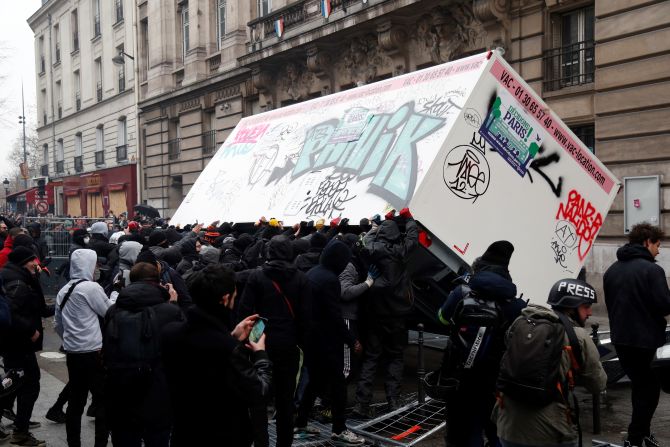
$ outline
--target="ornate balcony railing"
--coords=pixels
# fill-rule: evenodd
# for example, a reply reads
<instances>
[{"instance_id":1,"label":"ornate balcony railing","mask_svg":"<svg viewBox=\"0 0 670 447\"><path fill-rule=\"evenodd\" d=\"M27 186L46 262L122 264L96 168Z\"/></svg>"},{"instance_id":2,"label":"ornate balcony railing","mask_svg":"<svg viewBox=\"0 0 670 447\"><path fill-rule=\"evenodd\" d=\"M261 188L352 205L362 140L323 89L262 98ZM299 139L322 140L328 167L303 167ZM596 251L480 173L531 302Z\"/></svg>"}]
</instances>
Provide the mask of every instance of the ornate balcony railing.
<instances>
[{"instance_id":1,"label":"ornate balcony railing","mask_svg":"<svg viewBox=\"0 0 670 447\"><path fill-rule=\"evenodd\" d=\"M277 36L275 25L282 22L283 28L283 33L287 32L291 27L304 21L306 16L306 6L307 0L300 0L270 13L264 16L251 21L247 24L250 28L251 42L253 44L265 39Z\"/></svg>"}]
</instances>

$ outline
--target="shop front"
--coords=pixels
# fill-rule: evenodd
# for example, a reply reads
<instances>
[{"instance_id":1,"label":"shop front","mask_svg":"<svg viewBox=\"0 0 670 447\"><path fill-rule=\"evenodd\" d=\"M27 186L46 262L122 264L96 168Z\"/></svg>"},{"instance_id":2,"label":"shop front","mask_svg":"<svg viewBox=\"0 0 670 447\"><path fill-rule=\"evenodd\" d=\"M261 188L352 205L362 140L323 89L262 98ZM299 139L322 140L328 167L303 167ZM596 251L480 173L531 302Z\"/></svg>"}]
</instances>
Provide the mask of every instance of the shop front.
<instances>
[{"instance_id":1,"label":"shop front","mask_svg":"<svg viewBox=\"0 0 670 447\"><path fill-rule=\"evenodd\" d=\"M43 216L54 213L54 188L55 184L48 184L23 190L7 195L7 205L8 211L14 212L31 216Z\"/></svg>"},{"instance_id":2,"label":"shop front","mask_svg":"<svg viewBox=\"0 0 670 447\"><path fill-rule=\"evenodd\" d=\"M69 216L105 217L111 213L118 216L121 212L128 212L132 210L137 201L136 170L136 164L101 170L79 176L65 177L63 184L63 189L65 214Z\"/></svg>"}]
</instances>

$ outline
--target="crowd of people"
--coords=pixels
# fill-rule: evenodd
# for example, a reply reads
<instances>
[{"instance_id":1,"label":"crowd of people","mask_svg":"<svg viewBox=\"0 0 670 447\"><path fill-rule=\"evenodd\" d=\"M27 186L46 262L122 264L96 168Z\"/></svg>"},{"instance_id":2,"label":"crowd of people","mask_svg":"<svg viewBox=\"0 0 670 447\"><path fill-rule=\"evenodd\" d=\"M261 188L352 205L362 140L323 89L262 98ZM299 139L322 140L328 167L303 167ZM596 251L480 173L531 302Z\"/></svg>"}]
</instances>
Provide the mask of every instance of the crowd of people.
<instances>
[{"instance_id":1,"label":"crowd of people","mask_svg":"<svg viewBox=\"0 0 670 447\"><path fill-rule=\"evenodd\" d=\"M345 409L348 384L356 388L356 410L358 417L371 417L372 386L378 365L386 369L386 395L390 410L398 409L403 367L403 349L408 340L404 322L413 305L406 267L407 257L419 244L419 229L408 209L348 225L348 219L319 220L285 227L275 219L260 218L254 227L241 228L228 223L198 224L177 228L162 220L98 221L86 228L70 228L68 262L60 271L67 279L52 306L47 306L39 281L49 255L37 222L24 227L7 217L1 220L7 226L0 262L1 273L12 320L0 347L6 370L23 370L23 385L0 401L4 416L14 419L10 443L21 446L45 445L30 432L32 410L39 394L40 371L34 354L42 348L42 319L53 316L66 358L69 381L45 417L51 421L65 424L68 446L81 446L81 421L84 411L95 418L95 446L107 445L109 435L114 445L180 446L225 440L225 445L269 445L268 405L275 411L277 446L290 446L294 439L311 438L320 433L308 423L318 398L332 421L331 439L341 445L363 445L364 439L347 429ZM265 329L259 338L250 337L250 333L261 321ZM93 403L85 409L90 391Z\"/></svg>"},{"instance_id":2,"label":"crowd of people","mask_svg":"<svg viewBox=\"0 0 670 447\"><path fill-rule=\"evenodd\" d=\"M0 219L0 278L4 286L0 309L0 351L6 372L20 372L20 385L10 392L0 391L0 414L13 422L12 434L0 430L0 438L18 446L46 446L30 432L39 424L30 419L40 391L40 372L35 353L42 349L44 318L53 317L66 359L69 381L45 416L52 422L64 424L69 447L80 446L82 414L95 417L95 446L131 446L188 446L193 445L270 446L268 419L276 420L276 446L290 447L295 439L310 439L321 435L310 423L317 402L332 424L330 439L339 446L363 445L364 439L347 428L347 388L355 388L354 418L373 418L373 384L378 368L384 368L384 388L389 411L399 409L407 332L405 322L414 305L407 259L420 246L432 243L407 209L349 224L347 219L320 220L287 226L277 220L262 218L247 226L216 222L175 227L166 220L112 218L90 224L74 219L63 225L69 244L66 264L57 272L67 279L52 305L47 304L38 278L48 273L49 250L39 222L27 223L6 215ZM515 247L505 240L493 242L458 282L436 315L451 335L436 387L427 377L426 387L438 389L440 380L456 379L459 385L446 390L447 446L579 446L578 418L568 400L576 377L595 394L607 386L596 347L583 328L596 300L595 289L581 279L563 279L550 289L546 307L530 305L519 297L508 267ZM633 382L633 416L627 446L659 446L649 428L658 400L658 380L635 359L647 358L663 339L664 315L670 314L670 293L661 268L653 264L663 232L646 224L634 227L605 288L617 350L621 350L623 366ZM620 304L632 293L654 325L654 336L632 335L616 323L629 306ZM619 280L632 273L653 279L653 301ZM547 327L544 349L535 352L526 342L538 327ZM545 382L532 384L518 378L522 376L542 377ZM548 348L559 333L556 353Z\"/></svg>"}]
</instances>

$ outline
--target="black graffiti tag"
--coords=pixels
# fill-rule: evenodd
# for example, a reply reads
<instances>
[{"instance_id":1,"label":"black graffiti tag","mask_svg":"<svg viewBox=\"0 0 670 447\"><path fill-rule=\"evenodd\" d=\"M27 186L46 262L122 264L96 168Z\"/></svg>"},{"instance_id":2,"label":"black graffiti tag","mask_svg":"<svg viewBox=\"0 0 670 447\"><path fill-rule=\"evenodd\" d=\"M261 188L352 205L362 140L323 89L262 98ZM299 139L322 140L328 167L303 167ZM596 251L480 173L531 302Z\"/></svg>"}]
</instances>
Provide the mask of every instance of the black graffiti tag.
<instances>
[{"instance_id":1,"label":"black graffiti tag","mask_svg":"<svg viewBox=\"0 0 670 447\"><path fill-rule=\"evenodd\" d=\"M435 96L421 100L420 103L422 107L421 112L429 115L442 117L448 113L452 108L461 109L461 107L452 100L452 96L443 97L435 95Z\"/></svg>"},{"instance_id":2,"label":"black graffiti tag","mask_svg":"<svg viewBox=\"0 0 670 447\"><path fill-rule=\"evenodd\" d=\"M311 190L304 201L303 209L308 217L317 217L332 218L334 214L344 211L344 205L349 201L353 200L356 196L352 195L348 187L348 182L356 176L351 174L338 173L329 176L320 183L313 195Z\"/></svg>"},{"instance_id":3,"label":"black graffiti tag","mask_svg":"<svg viewBox=\"0 0 670 447\"><path fill-rule=\"evenodd\" d=\"M490 179L490 168L484 154L484 149L481 145L482 140L476 140L474 135L470 144L457 146L450 151L445 160L443 168L443 178L446 185L452 193L463 199L475 201L488 190Z\"/></svg>"},{"instance_id":4,"label":"black graffiti tag","mask_svg":"<svg viewBox=\"0 0 670 447\"><path fill-rule=\"evenodd\" d=\"M553 240L551 242L551 247L554 253L554 259L555 263L559 264L562 268L566 269L567 267L565 263L566 259L567 246L560 245L557 241Z\"/></svg>"}]
</instances>

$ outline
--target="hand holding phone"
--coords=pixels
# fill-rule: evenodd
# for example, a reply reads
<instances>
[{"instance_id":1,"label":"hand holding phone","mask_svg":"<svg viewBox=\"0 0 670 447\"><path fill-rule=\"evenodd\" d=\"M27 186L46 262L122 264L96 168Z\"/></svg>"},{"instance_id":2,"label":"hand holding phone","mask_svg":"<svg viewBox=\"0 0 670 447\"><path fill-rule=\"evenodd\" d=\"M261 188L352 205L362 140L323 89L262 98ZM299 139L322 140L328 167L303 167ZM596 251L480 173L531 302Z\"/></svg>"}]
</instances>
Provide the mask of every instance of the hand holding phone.
<instances>
[{"instance_id":1,"label":"hand holding phone","mask_svg":"<svg viewBox=\"0 0 670 447\"><path fill-rule=\"evenodd\" d=\"M262 336L264 332L267 319L259 317L254 324L249 334L248 340L253 343L258 343Z\"/></svg>"}]
</instances>

